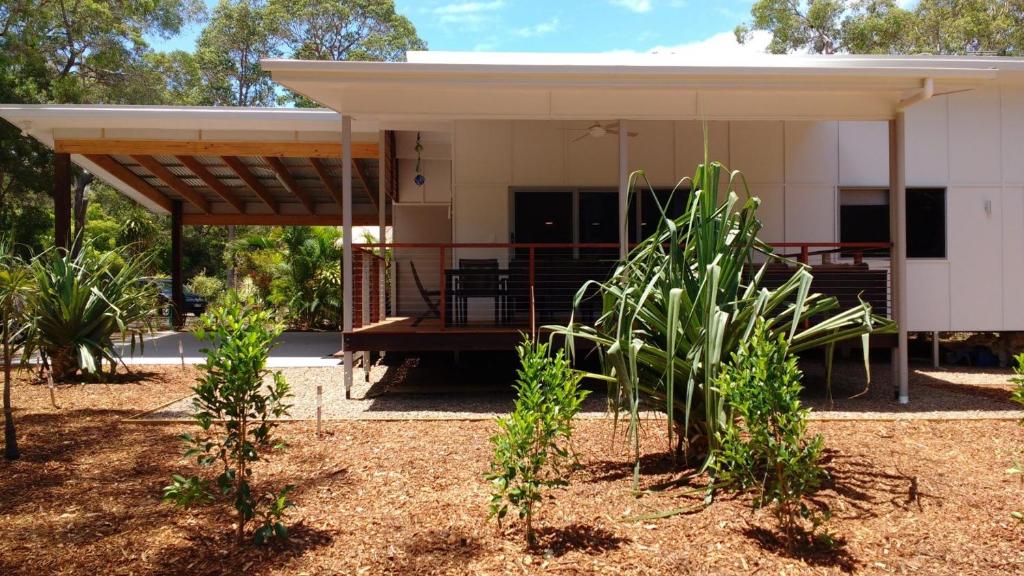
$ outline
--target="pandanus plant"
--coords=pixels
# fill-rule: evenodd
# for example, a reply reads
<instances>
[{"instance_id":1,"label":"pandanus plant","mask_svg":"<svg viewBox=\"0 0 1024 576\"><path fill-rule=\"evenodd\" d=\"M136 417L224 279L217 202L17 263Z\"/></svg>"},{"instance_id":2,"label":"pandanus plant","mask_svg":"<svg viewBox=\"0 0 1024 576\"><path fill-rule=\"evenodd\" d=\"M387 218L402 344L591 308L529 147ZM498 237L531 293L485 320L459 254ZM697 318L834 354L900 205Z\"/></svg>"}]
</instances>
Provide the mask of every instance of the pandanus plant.
<instances>
[{"instance_id":1,"label":"pandanus plant","mask_svg":"<svg viewBox=\"0 0 1024 576\"><path fill-rule=\"evenodd\" d=\"M76 254L60 249L53 249L38 256L31 263L33 289L28 297L27 308L32 317L29 332L29 342L48 362L55 379L66 380L80 372L97 374L104 359L112 368L121 359L113 338L119 337L122 342L130 341L131 351L142 345L144 335L152 330L151 322L156 310L156 294L152 285L138 282L149 262L149 256L132 256L125 248L103 253L87 247Z\"/></svg>"},{"instance_id":2,"label":"pandanus plant","mask_svg":"<svg viewBox=\"0 0 1024 576\"><path fill-rule=\"evenodd\" d=\"M761 225L756 215L761 200L750 195L739 171L726 174L723 164L704 160L693 177L680 180L672 194L689 194L683 215L671 219L659 202L662 216L654 232L639 242L606 282L590 281L576 293L574 308L595 289L602 299L602 313L592 325L571 322L566 326L549 326L553 333L564 335L571 351L577 338L593 343L601 356L602 373L590 375L607 381L617 420L623 410L629 413L628 433L635 456L634 481L639 475L639 422L642 409L663 410L668 416L668 441L680 454L701 459L703 469L712 462L716 451L716 432L728 424L724 401L713 383L721 366L751 333L760 318L772 335L784 334L793 353L824 347L831 369L831 356L835 343L860 336L863 340L865 371L868 367L868 335L897 330L893 320L873 314L868 302L840 312L838 299L811 292L812 269L774 254L771 247L757 238ZM792 277L774 289L761 284L768 266L782 261L792 267ZM658 202L642 171L636 171L629 178L631 200L641 190L650 190L650 198ZM729 187L722 200L719 188L724 179ZM746 199L742 200L734 190L740 186Z\"/></svg>"}]
</instances>

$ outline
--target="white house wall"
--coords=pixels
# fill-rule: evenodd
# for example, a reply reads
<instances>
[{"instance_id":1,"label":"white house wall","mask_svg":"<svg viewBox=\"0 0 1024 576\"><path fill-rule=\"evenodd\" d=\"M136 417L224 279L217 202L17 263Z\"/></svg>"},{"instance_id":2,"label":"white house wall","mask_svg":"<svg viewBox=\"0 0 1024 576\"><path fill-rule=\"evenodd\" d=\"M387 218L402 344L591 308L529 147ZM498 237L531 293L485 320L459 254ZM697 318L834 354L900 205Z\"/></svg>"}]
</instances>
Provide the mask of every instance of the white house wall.
<instances>
[{"instance_id":1,"label":"white house wall","mask_svg":"<svg viewBox=\"0 0 1024 576\"><path fill-rule=\"evenodd\" d=\"M953 330L1024 330L1024 308L1015 301L1024 280L1024 87L1002 87L937 97L908 109L906 186L947 188L947 258L908 261L908 329L912 331ZM763 238L772 242L829 242L838 241L838 189L889 187L888 127L885 122L720 121L707 123L711 159L742 170L751 191L762 199ZM450 182L454 242L508 242L510 237L509 188L518 187L562 186L615 188L618 182L617 139L613 136L575 141L593 121L456 120L451 138L451 163L426 170L438 170L435 180ZM684 177L691 177L697 163L703 159L703 126L699 121L629 121L629 129L639 134L629 142L630 169L643 169L654 186L671 186ZM448 189L434 194L421 191L420 201L446 202ZM492 251L504 262L508 251ZM402 199L408 187L403 176ZM471 257L484 257L479 249Z\"/></svg>"},{"instance_id":2,"label":"white house wall","mask_svg":"<svg viewBox=\"0 0 1024 576\"><path fill-rule=\"evenodd\" d=\"M907 328L912 331L939 330L1024 330L1024 309L1017 300L1024 282L1024 87L1003 86L936 97L907 110L907 150L906 183L908 187L938 187L947 189L947 258L925 260L909 259L907 267L909 294Z\"/></svg>"}]
</instances>

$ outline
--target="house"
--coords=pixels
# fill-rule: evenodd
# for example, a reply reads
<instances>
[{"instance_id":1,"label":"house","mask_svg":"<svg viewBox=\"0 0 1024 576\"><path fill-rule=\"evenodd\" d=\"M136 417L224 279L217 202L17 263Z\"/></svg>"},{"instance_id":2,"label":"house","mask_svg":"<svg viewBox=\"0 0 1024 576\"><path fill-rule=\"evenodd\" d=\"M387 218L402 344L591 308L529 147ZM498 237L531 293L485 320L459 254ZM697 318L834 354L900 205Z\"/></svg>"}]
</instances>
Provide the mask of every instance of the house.
<instances>
[{"instance_id":1,"label":"house","mask_svg":"<svg viewBox=\"0 0 1024 576\"><path fill-rule=\"evenodd\" d=\"M605 273L656 215L653 199L676 205L686 191L669 200L670 189L703 159L705 131L711 158L743 171L750 190L762 199L763 238L781 251L815 266L821 290L851 301L861 295L900 322L899 336L891 343L901 403L908 401L907 332L1024 330L1024 307L1016 300L1024 281L1024 59L990 57L754 56L741 61L687 62L669 54L512 54L412 52L405 63L265 61L274 80L332 110L169 108L109 106L0 106L0 115L56 151L57 241L66 242L68 215L67 161L76 162L154 211L172 213L175 280L180 285L180 228L192 224L315 224L392 226L391 244L352 248L352 234L345 233L344 271L346 390L353 380L353 355L372 350L447 350L508 348L524 326L566 317L571 293L587 278ZM642 169L657 192L630 200L626 180L634 169ZM393 252L389 277L378 254L382 247Z\"/></svg>"}]
</instances>

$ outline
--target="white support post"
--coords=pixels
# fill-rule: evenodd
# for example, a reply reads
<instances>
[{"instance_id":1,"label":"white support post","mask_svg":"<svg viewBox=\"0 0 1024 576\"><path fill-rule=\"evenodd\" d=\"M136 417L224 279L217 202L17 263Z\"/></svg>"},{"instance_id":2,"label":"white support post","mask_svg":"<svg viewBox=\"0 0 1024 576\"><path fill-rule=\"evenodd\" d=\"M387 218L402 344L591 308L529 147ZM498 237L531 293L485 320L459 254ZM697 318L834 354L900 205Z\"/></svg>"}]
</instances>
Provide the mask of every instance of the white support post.
<instances>
[{"instance_id":1,"label":"white support post","mask_svg":"<svg viewBox=\"0 0 1024 576\"><path fill-rule=\"evenodd\" d=\"M619 234L619 260L625 260L627 256L629 240L628 227L629 167L628 130L627 122L621 118L618 122L618 157L619 183L618 198Z\"/></svg>"},{"instance_id":2,"label":"white support post","mask_svg":"<svg viewBox=\"0 0 1024 576\"><path fill-rule=\"evenodd\" d=\"M387 157L387 140L386 131L380 130L378 136L378 149L380 153L378 160L378 243L383 244L387 243L386 230L386 211L388 174ZM382 246L379 250L379 255L382 259L382 264L379 268L379 292L376 296L379 300L378 308L382 319L386 317L386 272L384 264L386 255L386 248Z\"/></svg>"},{"instance_id":3,"label":"white support post","mask_svg":"<svg viewBox=\"0 0 1024 576\"><path fill-rule=\"evenodd\" d=\"M361 312L364 326L370 323L369 319L371 307L370 276L372 268L371 263L371 259L364 255L361 259L361 266L362 270L361 277L363 280L361 286ZM364 381L368 383L370 380L370 372L371 356L370 351L362 351L362 358L364 377Z\"/></svg>"},{"instance_id":4,"label":"white support post","mask_svg":"<svg viewBox=\"0 0 1024 576\"><path fill-rule=\"evenodd\" d=\"M352 209L352 135L351 117L343 114L342 121L342 216L343 250L342 266L343 286L343 331L350 334L353 329L353 292ZM346 348L344 352L344 382L346 399L351 398L351 390L353 381L354 363L353 352Z\"/></svg>"},{"instance_id":5,"label":"white support post","mask_svg":"<svg viewBox=\"0 0 1024 576\"><path fill-rule=\"evenodd\" d=\"M909 376L907 316L906 249L906 180L905 161L906 157L905 114L900 110L889 124L890 138L890 178L891 192L890 197L893 204L891 211L894 217L893 233L893 269L891 270L894 317L898 324L898 340L894 358L899 404L909 403Z\"/></svg>"}]
</instances>

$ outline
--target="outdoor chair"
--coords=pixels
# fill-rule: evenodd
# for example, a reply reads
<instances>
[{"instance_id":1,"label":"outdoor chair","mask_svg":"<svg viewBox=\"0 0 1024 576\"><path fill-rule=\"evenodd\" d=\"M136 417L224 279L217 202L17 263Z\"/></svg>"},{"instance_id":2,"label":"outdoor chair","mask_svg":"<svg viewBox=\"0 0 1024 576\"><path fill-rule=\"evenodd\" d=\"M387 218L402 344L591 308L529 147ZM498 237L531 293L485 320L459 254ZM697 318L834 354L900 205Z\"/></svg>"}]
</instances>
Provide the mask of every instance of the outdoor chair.
<instances>
[{"instance_id":1,"label":"outdoor chair","mask_svg":"<svg viewBox=\"0 0 1024 576\"><path fill-rule=\"evenodd\" d=\"M427 290L425 289L419 276L414 262L410 261L409 263L412 271L412 275L420 295L428 309L418 315L416 319L413 321L412 326L417 326L425 319L432 316L441 319L438 301L432 300L440 297L440 290Z\"/></svg>"},{"instance_id":2,"label":"outdoor chair","mask_svg":"<svg viewBox=\"0 0 1024 576\"><path fill-rule=\"evenodd\" d=\"M468 302L470 298L486 298L493 299L494 305L494 324L506 320L505 308L506 284L499 274L499 264L497 259L459 259L459 273L454 292L456 298L457 322L466 323L468 319Z\"/></svg>"}]
</instances>

